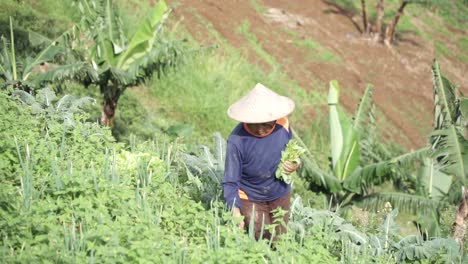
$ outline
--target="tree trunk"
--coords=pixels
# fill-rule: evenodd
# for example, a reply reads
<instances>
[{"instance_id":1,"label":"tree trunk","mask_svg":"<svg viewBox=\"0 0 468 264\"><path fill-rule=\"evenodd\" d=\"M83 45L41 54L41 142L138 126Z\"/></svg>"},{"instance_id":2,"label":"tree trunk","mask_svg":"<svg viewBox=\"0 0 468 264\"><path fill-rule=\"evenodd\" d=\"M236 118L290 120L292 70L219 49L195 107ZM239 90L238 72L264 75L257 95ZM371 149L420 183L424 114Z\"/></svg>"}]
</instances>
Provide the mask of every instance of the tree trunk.
<instances>
[{"instance_id":1,"label":"tree trunk","mask_svg":"<svg viewBox=\"0 0 468 264\"><path fill-rule=\"evenodd\" d=\"M396 14L391 23L387 29L385 38L385 42L388 46L389 45L394 41L395 31L396 27L400 17L403 15L403 11L405 7L408 3L407 0L403 0Z\"/></svg>"},{"instance_id":2,"label":"tree trunk","mask_svg":"<svg viewBox=\"0 0 468 264\"><path fill-rule=\"evenodd\" d=\"M379 42L383 39L384 35L383 29L382 22L384 15L384 0L379 0L377 7L376 6L377 12L376 25L375 34L376 32L374 40L378 42Z\"/></svg>"},{"instance_id":3,"label":"tree trunk","mask_svg":"<svg viewBox=\"0 0 468 264\"><path fill-rule=\"evenodd\" d=\"M104 96L103 95L104 99L103 106L101 114L101 123L103 126L107 126L113 128L114 124L115 115L118 103L118 100L122 92L116 85L105 85L101 86L101 92Z\"/></svg>"},{"instance_id":4,"label":"tree trunk","mask_svg":"<svg viewBox=\"0 0 468 264\"><path fill-rule=\"evenodd\" d=\"M103 126L107 126L112 128L114 124L114 119L117 106L117 101L115 100L109 99L111 100L105 100L104 102L102 111L101 116L101 123Z\"/></svg>"},{"instance_id":5,"label":"tree trunk","mask_svg":"<svg viewBox=\"0 0 468 264\"><path fill-rule=\"evenodd\" d=\"M362 13L363 21L363 33L367 35L369 33L369 29L367 13L366 6L366 2L365 0L361 0Z\"/></svg>"},{"instance_id":6,"label":"tree trunk","mask_svg":"<svg viewBox=\"0 0 468 264\"><path fill-rule=\"evenodd\" d=\"M455 220L452 226L453 234L453 238L460 244L458 245L462 245L463 238L465 237L467 228L468 216L468 189L465 189L463 193L462 199L459 206L458 211L456 215Z\"/></svg>"}]
</instances>

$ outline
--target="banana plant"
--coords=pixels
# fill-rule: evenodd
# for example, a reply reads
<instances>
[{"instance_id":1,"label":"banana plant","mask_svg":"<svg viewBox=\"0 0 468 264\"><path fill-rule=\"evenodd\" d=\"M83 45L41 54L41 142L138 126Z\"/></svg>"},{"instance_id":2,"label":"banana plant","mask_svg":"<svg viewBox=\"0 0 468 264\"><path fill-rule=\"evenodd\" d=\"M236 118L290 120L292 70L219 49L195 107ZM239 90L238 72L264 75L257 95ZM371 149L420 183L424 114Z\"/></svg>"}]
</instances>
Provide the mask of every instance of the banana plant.
<instances>
[{"instance_id":1,"label":"banana plant","mask_svg":"<svg viewBox=\"0 0 468 264\"><path fill-rule=\"evenodd\" d=\"M10 37L9 41L3 37L1 39L3 46L0 52L0 78L3 82L0 86L1 89L11 86L18 89L30 91L38 87L34 82L34 75L41 75L44 71L41 67L45 67L46 63L53 61L56 55L62 52L63 50L60 46L56 45L56 41L52 41L33 57L27 57L18 61L17 60L16 52L14 42L14 34L12 18L10 16Z\"/></svg>"},{"instance_id":2,"label":"banana plant","mask_svg":"<svg viewBox=\"0 0 468 264\"><path fill-rule=\"evenodd\" d=\"M418 212L427 222L423 227L429 235L438 235L439 210L448 204L458 202L461 196L461 186L466 186L468 161L466 130L467 99L458 97L456 89L446 78L441 75L438 63L435 61L432 68L434 84L434 110L435 118L433 131L430 136L428 146L396 157L388 157L382 156L371 161L368 148L372 145L372 136L368 127L373 125L373 106L371 94L372 87L368 86L361 100L353 121L348 119L338 105L339 93L339 87L336 81L330 82L330 90L328 101L330 112L331 170L320 169L310 154L303 157L304 163L303 176L310 180L315 187L335 198L335 202L345 205L358 204L376 209L382 208L385 203L390 202L394 207L404 211ZM411 191L405 193L399 192L373 192L372 187L387 181L403 181L410 183L405 188ZM409 165L411 169L407 170L403 168Z\"/></svg>"},{"instance_id":3,"label":"banana plant","mask_svg":"<svg viewBox=\"0 0 468 264\"><path fill-rule=\"evenodd\" d=\"M439 63L435 60L432 67L434 98L434 126L429 138L429 151L421 157L421 163L416 180L419 190L413 194L377 194L372 198L381 204L388 201L395 205L403 206L415 212L419 211L421 220L421 227L428 236L440 236L439 213L446 204L457 204L463 197L462 189L466 189L468 173L468 141L466 136L467 130L466 122L468 121L464 107L468 99L459 95L455 86L441 74ZM462 219L468 217L463 214Z\"/></svg>"},{"instance_id":4,"label":"banana plant","mask_svg":"<svg viewBox=\"0 0 468 264\"><path fill-rule=\"evenodd\" d=\"M87 86L92 85L98 86L103 97L101 124L112 127L114 123L114 118L119 98L128 87L137 85L155 72L159 72L163 68L173 64L178 51L173 43L161 40L161 31L164 23L171 11L163 0L159 1L146 18L138 25L135 33L128 39L123 30L121 21L111 0L83 0L78 4L83 17L80 23L74 27L74 32L68 35L70 41L63 41L71 48L78 52L77 61L51 70L44 76L43 81L59 81L72 79L80 81Z\"/></svg>"},{"instance_id":5,"label":"banana plant","mask_svg":"<svg viewBox=\"0 0 468 264\"><path fill-rule=\"evenodd\" d=\"M348 118L339 105L339 97L340 87L336 80L330 82L328 99L330 130L330 169L320 167L309 152L302 156L304 165L301 174L311 182L312 187L328 194L334 199L336 204L344 206L352 204L355 199L372 195L371 191L373 186L397 177L401 174L399 169L402 165L411 163L429 150L424 149L389 159L388 152L381 144L376 144L374 124L374 104L372 98L372 86L368 84L361 99L353 119ZM305 144L299 138L299 142L306 148ZM377 147L382 149L376 151Z\"/></svg>"},{"instance_id":6,"label":"banana plant","mask_svg":"<svg viewBox=\"0 0 468 264\"><path fill-rule=\"evenodd\" d=\"M468 98L459 96L456 87L446 78L441 74L438 62L434 61L432 68L434 92L434 101L435 105L434 112L435 116L434 123L434 128L430 136L432 167L434 171L440 174L437 180L444 180L445 185L436 187L442 188L447 187L443 191L453 198L451 200L456 202L461 201L460 204L468 204L467 186L468 178L468 153L467 124L468 120L467 115L467 106ZM461 205L456 217L466 220L468 219L468 210L463 210ZM458 229L463 229L464 223L456 220L453 225L455 235ZM461 240L460 236L455 238Z\"/></svg>"}]
</instances>

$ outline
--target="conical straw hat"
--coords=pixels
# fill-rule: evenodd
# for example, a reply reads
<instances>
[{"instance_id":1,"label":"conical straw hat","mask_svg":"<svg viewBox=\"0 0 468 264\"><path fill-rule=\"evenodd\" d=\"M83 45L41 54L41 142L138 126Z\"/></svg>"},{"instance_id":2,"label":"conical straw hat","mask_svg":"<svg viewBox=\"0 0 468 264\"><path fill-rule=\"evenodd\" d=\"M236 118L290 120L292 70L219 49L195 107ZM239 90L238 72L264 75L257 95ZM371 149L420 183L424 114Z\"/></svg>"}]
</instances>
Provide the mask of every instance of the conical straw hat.
<instances>
[{"instance_id":1,"label":"conical straw hat","mask_svg":"<svg viewBox=\"0 0 468 264\"><path fill-rule=\"evenodd\" d=\"M258 83L249 93L230 106L227 112L229 117L237 121L245 123L260 123L272 121L286 116L294 110L295 106L294 102L289 98L278 94L263 85Z\"/></svg>"}]
</instances>

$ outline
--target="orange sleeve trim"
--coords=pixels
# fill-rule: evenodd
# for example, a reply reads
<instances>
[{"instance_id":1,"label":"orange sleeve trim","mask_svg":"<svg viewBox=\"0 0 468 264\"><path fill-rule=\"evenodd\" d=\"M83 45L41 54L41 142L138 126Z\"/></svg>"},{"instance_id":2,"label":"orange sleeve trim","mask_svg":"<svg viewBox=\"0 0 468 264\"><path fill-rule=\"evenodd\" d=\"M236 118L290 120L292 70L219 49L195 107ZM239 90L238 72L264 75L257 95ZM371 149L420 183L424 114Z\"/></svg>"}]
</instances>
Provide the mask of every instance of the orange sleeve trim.
<instances>
[{"instance_id":1,"label":"orange sleeve trim","mask_svg":"<svg viewBox=\"0 0 468 264\"><path fill-rule=\"evenodd\" d=\"M278 124L284 127L286 130L287 131L289 132L289 121L287 117L284 117L279 119L275 122Z\"/></svg>"},{"instance_id":2,"label":"orange sleeve trim","mask_svg":"<svg viewBox=\"0 0 468 264\"><path fill-rule=\"evenodd\" d=\"M238 190L239 198L244 200L248 200L248 197L245 192L240 189Z\"/></svg>"}]
</instances>

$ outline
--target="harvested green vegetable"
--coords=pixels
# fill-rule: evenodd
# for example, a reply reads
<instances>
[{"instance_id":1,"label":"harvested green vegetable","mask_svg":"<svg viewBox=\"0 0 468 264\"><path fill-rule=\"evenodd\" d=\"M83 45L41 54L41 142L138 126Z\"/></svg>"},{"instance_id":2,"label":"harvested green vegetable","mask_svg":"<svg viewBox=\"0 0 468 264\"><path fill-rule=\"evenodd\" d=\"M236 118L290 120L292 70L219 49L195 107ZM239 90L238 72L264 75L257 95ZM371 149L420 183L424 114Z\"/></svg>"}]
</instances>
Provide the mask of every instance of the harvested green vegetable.
<instances>
[{"instance_id":1,"label":"harvested green vegetable","mask_svg":"<svg viewBox=\"0 0 468 264\"><path fill-rule=\"evenodd\" d=\"M300 155L302 155L305 151L306 150L299 145L297 140L291 139L286 146L286 149L282 151L281 156L281 160L276 171L276 178L280 179L289 184L292 182L293 175L295 172L288 174L285 173L283 167L283 163L287 161L291 162L292 164L296 164L298 163L300 159Z\"/></svg>"}]
</instances>

